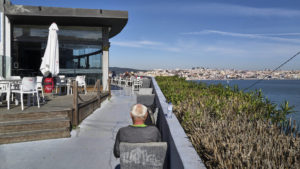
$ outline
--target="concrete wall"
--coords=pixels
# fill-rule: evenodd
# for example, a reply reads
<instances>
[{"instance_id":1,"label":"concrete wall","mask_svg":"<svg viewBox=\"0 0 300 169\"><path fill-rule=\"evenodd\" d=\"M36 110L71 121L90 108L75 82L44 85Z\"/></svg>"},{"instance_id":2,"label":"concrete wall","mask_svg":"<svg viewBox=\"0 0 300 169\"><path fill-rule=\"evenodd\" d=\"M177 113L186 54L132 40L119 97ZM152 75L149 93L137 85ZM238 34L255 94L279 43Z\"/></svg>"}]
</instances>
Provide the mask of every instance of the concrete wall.
<instances>
[{"instance_id":1,"label":"concrete wall","mask_svg":"<svg viewBox=\"0 0 300 169\"><path fill-rule=\"evenodd\" d=\"M4 54L5 60L4 58L5 66L5 77L10 77L11 75L11 24L9 19L5 16L4 18L5 18L4 22L5 22L4 28L5 27L4 31L5 33L4 35L5 39L3 40L4 44Z\"/></svg>"},{"instance_id":2,"label":"concrete wall","mask_svg":"<svg viewBox=\"0 0 300 169\"><path fill-rule=\"evenodd\" d=\"M108 85L109 69L109 51L105 51L104 49L102 57L102 81L103 91L108 91Z\"/></svg>"},{"instance_id":3,"label":"concrete wall","mask_svg":"<svg viewBox=\"0 0 300 169\"><path fill-rule=\"evenodd\" d=\"M0 76L4 76L4 71L5 73L4 68L5 68L4 65L4 49L3 51L4 47L3 41L4 37L4 19L3 8L1 9L0 10ZM1 8L1 5L0 7Z\"/></svg>"},{"instance_id":4,"label":"concrete wall","mask_svg":"<svg viewBox=\"0 0 300 169\"><path fill-rule=\"evenodd\" d=\"M109 87L108 87L109 69L109 49L110 45L109 40L109 28L107 27L103 27L102 32L103 41L102 46L103 51L102 60L102 81L103 91L108 91Z\"/></svg>"},{"instance_id":5,"label":"concrete wall","mask_svg":"<svg viewBox=\"0 0 300 169\"><path fill-rule=\"evenodd\" d=\"M159 110L157 125L162 135L162 140L168 142L168 147L166 159L167 160L164 168L177 169L204 169L206 168L202 161L193 147L185 132L184 131L175 115L173 113L172 118L166 118L165 115L167 112L167 106L166 99L159 87L155 79L156 78L152 78L151 84L154 89L154 93L156 94L155 103Z\"/></svg>"},{"instance_id":6,"label":"concrete wall","mask_svg":"<svg viewBox=\"0 0 300 169\"><path fill-rule=\"evenodd\" d=\"M3 6L4 2L6 3L10 3L9 1L5 2L4 0L0 0L0 43L0 70L0 76L6 77L10 77L11 75L11 25L10 21L8 17L4 15L5 11Z\"/></svg>"}]
</instances>

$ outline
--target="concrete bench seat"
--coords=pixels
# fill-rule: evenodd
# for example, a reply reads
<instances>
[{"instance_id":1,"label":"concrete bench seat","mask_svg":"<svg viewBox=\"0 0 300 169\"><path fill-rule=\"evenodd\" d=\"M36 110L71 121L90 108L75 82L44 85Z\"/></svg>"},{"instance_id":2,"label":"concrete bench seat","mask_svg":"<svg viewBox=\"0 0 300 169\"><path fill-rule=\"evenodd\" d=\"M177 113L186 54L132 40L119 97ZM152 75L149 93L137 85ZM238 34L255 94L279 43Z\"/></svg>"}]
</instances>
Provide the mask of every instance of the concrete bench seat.
<instances>
[{"instance_id":1,"label":"concrete bench seat","mask_svg":"<svg viewBox=\"0 0 300 169\"><path fill-rule=\"evenodd\" d=\"M153 94L153 88L140 88L138 94L141 95L148 95Z\"/></svg>"},{"instance_id":2,"label":"concrete bench seat","mask_svg":"<svg viewBox=\"0 0 300 169\"><path fill-rule=\"evenodd\" d=\"M149 116L147 116L147 118L145 122L145 124L150 125L156 124L157 115L156 114L156 118L153 112L156 112L155 106L154 101L155 103L155 94L144 95L138 94L137 97L137 104L142 104L146 106L150 110L152 111L149 111Z\"/></svg>"},{"instance_id":3,"label":"concrete bench seat","mask_svg":"<svg viewBox=\"0 0 300 169\"><path fill-rule=\"evenodd\" d=\"M140 88L150 88L151 83L151 79L147 78L143 78L142 80L143 84L142 82L142 87Z\"/></svg>"},{"instance_id":4,"label":"concrete bench seat","mask_svg":"<svg viewBox=\"0 0 300 169\"><path fill-rule=\"evenodd\" d=\"M155 94L144 95L138 94L137 95L137 104L142 104L148 107L153 105L154 103L155 98Z\"/></svg>"},{"instance_id":5,"label":"concrete bench seat","mask_svg":"<svg viewBox=\"0 0 300 169\"><path fill-rule=\"evenodd\" d=\"M123 169L161 169L163 168L166 155L167 148L167 144L166 142L162 142L140 143L127 143L121 142L120 145L120 168Z\"/></svg>"}]
</instances>

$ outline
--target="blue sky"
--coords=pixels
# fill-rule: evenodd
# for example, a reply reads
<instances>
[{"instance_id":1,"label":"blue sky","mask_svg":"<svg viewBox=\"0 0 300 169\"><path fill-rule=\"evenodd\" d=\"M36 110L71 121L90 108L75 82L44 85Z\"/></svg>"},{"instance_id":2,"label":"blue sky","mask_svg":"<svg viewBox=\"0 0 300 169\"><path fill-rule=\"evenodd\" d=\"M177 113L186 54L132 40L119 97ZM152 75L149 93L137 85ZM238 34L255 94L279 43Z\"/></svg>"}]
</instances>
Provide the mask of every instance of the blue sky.
<instances>
[{"instance_id":1,"label":"blue sky","mask_svg":"<svg viewBox=\"0 0 300 169\"><path fill-rule=\"evenodd\" d=\"M294 0L210 0L130 0L33 0L12 0L14 4L63 7L103 9L120 10L127 10L129 13L129 19L127 24L123 31L118 35L111 39L110 58L110 66L127 67L142 69L173 68L181 68L202 67L215 68L256 69L275 68L296 53L300 51L300 0ZM281 69L300 69L300 55L286 65Z\"/></svg>"}]
</instances>

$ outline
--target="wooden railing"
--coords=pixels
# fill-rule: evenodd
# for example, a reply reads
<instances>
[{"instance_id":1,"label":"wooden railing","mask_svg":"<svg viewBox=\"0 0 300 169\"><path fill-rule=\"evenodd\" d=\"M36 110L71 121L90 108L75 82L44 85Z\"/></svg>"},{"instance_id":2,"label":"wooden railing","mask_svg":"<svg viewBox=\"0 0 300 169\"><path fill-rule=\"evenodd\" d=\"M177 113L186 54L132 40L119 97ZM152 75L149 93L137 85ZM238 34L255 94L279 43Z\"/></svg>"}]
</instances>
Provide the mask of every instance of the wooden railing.
<instances>
[{"instance_id":1,"label":"wooden railing","mask_svg":"<svg viewBox=\"0 0 300 169\"><path fill-rule=\"evenodd\" d=\"M98 79L94 87L93 91L87 92L88 93L84 96L88 96L84 99L79 95L78 84L75 80L73 83L73 109L71 114L72 118L71 121L72 127L75 127L98 108L101 107L101 102L103 102L106 98L110 96L110 82L109 85L109 91L105 92L101 91L100 79L99 81Z\"/></svg>"}]
</instances>

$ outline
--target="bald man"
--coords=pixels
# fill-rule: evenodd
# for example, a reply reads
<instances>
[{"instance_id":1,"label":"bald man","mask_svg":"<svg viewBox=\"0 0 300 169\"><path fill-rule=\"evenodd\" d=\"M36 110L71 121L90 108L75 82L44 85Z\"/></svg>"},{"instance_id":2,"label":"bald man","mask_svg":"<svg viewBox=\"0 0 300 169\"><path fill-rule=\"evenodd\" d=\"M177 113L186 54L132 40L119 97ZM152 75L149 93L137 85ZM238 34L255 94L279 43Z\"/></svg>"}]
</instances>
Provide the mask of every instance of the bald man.
<instances>
[{"instance_id":1,"label":"bald man","mask_svg":"<svg viewBox=\"0 0 300 169\"><path fill-rule=\"evenodd\" d=\"M134 125L130 125L126 127L121 128L118 132L116 138L114 146L114 155L117 159L118 158L120 157L120 153L119 146L120 142L137 143L156 142L160 142L161 140L161 135L159 131L156 126L148 126L144 124L148 114L147 109L144 105L140 104L137 104L132 107L130 114Z\"/></svg>"}]
</instances>

